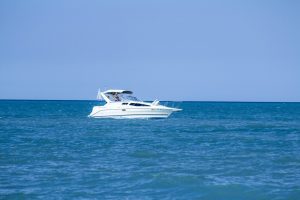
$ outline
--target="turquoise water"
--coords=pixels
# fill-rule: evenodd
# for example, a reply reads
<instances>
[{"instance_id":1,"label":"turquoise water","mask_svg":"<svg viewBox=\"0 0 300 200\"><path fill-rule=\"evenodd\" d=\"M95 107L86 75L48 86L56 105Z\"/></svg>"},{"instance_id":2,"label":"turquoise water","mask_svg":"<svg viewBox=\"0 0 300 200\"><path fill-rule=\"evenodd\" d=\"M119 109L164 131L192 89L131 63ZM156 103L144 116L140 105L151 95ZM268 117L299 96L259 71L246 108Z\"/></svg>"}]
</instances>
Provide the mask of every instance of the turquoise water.
<instances>
[{"instance_id":1,"label":"turquoise water","mask_svg":"<svg viewBox=\"0 0 300 200\"><path fill-rule=\"evenodd\" d=\"M129 120L91 119L86 117L97 102L91 101L0 101L0 199L147 199L300 199L300 103L225 103L203 102L183 102L181 106L184 110L164 120Z\"/></svg>"}]
</instances>

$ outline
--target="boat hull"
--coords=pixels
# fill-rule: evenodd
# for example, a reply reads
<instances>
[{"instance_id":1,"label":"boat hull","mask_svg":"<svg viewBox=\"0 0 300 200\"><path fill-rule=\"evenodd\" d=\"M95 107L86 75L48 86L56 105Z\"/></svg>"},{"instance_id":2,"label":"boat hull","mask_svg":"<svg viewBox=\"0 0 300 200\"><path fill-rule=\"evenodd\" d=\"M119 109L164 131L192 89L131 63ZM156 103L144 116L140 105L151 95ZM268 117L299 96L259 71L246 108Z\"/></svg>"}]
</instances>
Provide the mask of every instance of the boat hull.
<instances>
[{"instance_id":1,"label":"boat hull","mask_svg":"<svg viewBox=\"0 0 300 200\"><path fill-rule=\"evenodd\" d=\"M89 117L98 118L112 118L119 119L126 118L124 119L142 118L140 119L147 118L145 119L152 118L158 118L156 119L162 118L166 118L170 116L175 110L171 108L164 109L158 108L160 109L152 108L136 108L116 109L106 109L100 106L95 106L92 112L89 116Z\"/></svg>"}]
</instances>

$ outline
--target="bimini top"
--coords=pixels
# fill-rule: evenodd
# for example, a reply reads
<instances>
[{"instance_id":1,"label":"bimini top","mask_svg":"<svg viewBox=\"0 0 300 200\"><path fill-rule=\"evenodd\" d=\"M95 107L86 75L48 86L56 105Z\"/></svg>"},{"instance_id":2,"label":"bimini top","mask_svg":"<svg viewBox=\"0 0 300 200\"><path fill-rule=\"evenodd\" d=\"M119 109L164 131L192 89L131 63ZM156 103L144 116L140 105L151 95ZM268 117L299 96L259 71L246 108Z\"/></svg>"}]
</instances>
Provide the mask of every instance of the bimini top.
<instances>
[{"instance_id":1,"label":"bimini top","mask_svg":"<svg viewBox=\"0 0 300 200\"><path fill-rule=\"evenodd\" d=\"M115 89L111 89L103 92L105 94L133 94L133 92L128 90L123 90Z\"/></svg>"}]
</instances>

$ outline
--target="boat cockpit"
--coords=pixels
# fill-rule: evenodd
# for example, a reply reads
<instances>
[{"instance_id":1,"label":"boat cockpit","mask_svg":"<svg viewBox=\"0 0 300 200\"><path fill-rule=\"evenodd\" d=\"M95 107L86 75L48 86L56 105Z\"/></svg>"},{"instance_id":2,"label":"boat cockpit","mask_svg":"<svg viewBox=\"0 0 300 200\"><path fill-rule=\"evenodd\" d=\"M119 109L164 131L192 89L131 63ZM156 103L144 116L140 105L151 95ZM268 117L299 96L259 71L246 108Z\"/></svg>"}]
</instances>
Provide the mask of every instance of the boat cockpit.
<instances>
[{"instance_id":1,"label":"boat cockpit","mask_svg":"<svg viewBox=\"0 0 300 200\"><path fill-rule=\"evenodd\" d=\"M136 97L131 95L134 94L130 91L124 90L108 90L108 91L101 93L101 95L105 101L109 102L107 103L118 102L125 102L136 101L141 101ZM124 103L122 104L125 105Z\"/></svg>"}]
</instances>

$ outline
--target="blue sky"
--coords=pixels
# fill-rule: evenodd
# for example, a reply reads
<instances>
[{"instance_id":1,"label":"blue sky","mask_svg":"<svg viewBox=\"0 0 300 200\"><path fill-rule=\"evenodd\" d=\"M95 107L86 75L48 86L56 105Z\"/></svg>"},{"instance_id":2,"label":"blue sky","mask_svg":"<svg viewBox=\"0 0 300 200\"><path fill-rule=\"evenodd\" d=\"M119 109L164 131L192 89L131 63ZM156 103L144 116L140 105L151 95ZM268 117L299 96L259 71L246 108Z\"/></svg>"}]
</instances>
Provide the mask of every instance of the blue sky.
<instances>
[{"instance_id":1,"label":"blue sky","mask_svg":"<svg viewBox=\"0 0 300 200\"><path fill-rule=\"evenodd\" d=\"M95 99L97 89L121 88L130 89L143 99L219 101L300 101L300 1L283 0L223 1L168 1L164 0L144 1L102 1L98 0L80 1L53 0L49 1L29 0L1 0L0 5L0 99Z\"/></svg>"}]
</instances>

